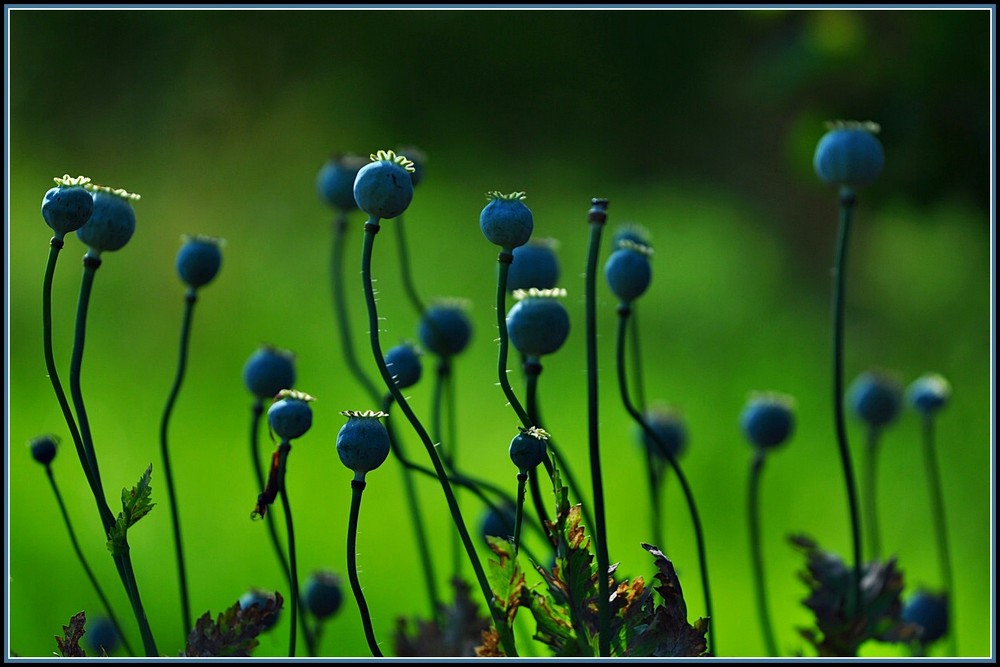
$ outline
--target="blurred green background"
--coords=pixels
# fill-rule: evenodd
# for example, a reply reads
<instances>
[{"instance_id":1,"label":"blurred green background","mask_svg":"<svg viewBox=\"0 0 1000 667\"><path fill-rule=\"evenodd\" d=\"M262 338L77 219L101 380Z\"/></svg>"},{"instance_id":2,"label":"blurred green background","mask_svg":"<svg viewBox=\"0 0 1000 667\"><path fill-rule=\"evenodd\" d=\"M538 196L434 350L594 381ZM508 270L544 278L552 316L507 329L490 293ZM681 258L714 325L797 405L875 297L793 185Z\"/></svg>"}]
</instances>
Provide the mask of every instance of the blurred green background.
<instances>
[{"instance_id":1,"label":"blurred green background","mask_svg":"<svg viewBox=\"0 0 1000 667\"><path fill-rule=\"evenodd\" d=\"M783 655L812 654L796 630L811 623L798 575L804 564L785 536L803 531L845 557L850 553L848 517L830 406L830 278L837 214L835 196L812 174L812 152L828 118L880 121L887 158L883 178L860 196L847 276L846 380L873 366L894 370L905 383L932 369L952 380L954 400L939 418L939 448L956 580L956 625L963 656L991 654L991 608L990 31L990 11L458 11L33 11L9 11L9 615L9 651L25 656L51 656L54 636L74 612L100 607L74 556L43 473L25 448L30 437L53 431L65 441L53 466L86 552L138 647L139 639L43 365L39 295L49 236L38 207L54 176L69 173L138 193L136 233L126 249L106 256L94 289L83 377L103 478L112 500L152 462L155 510L128 534L139 584L161 653L175 656L183 647L170 524L158 448L159 419L175 372L183 292L173 266L182 233L203 233L227 239L223 269L196 308L188 374L169 429L195 615L229 607L250 585L285 590L262 523L249 521L256 495L248 453L249 396L241 381L242 365L264 340L297 352L299 388L316 396L314 428L293 449L288 472L302 576L321 567L344 575L350 475L334 453L341 410L372 408L345 369L332 316L328 265L332 214L316 197L314 177L331 151L363 154L410 143L427 152L427 172L405 217L418 288L424 297L453 296L471 300L475 341L457 364L459 461L479 476L516 488L506 448L518 425L496 383L495 256L477 225L485 190L527 191L537 236L557 238L574 330L564 350L546 361L539 392L547 423L587 485L583 283L590 197L610 198L609 232L628 220L648 227L656 249L653 286L639 304L648 397L680 407L691 434L684 464L705 524L720 656L759 656L763 649L753 605L745 500L750 451L738 429L738 415L751 390L780 390L796 397L798 426L792 442L767 462L762 502L766 565L774 623ZM368 477L359 538L359 565L376 632L388 654L397 617L427 614L398 466L391 461ZM652 560L638 545L649 538L643 458L613 382L614 299L600 279L601 445L612 558L628 576L652 576ZM898 556L908 588L940 584L917 419L909 410L882 440L880 495L884 549ZM385 346L416 336L416 319L401 290L392 221L376 242L374 263ZM678 568L692 620L705 612L691 525L676 483L666 492L666 551ZM53 287L57 360L66 383L83 246L69 238ZM345 576L345 604L323 637L324 655L368 656ZM450 521L437 482L420 481L421 498L434 536L442 586L450 568ZM361 359L369 359L359 280L349 290ZM257 655L286 655L288 617L263 639ZM353 217L346 276L357 277L362 217ZM430 382L410 391L417 414L428 415ZM466 493L462 508L474 534L483 508ZM901 646L868 645L863 655L905 656ZM533 623L525 615L520 642L526 655ZM865 431L851 421L856 463ZM413 455L421 450L415 435L401 427Z\"/></svg>"}]
</instances>

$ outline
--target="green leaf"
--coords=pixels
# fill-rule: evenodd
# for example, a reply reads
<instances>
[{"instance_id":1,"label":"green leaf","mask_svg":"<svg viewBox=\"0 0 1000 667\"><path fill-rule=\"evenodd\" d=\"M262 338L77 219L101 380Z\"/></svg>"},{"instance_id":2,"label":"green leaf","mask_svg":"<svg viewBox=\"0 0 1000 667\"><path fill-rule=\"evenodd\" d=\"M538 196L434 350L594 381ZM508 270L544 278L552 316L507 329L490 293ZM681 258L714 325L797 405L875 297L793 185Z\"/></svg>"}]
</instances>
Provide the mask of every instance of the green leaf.
<instances>
[{"instance_id":1,"label":"green leaf","mask_svg":"<svg viewBox=\"0 0 1000 667\"><path fill-rule=\"evenodd\" d=\"M505 615L508 625L512 623L523 598L525 583L525 578L519 567L516 555L512 544L501 538L490 535L487 539L489 548L498 558L489 560L489 567L488 578L494 597L494 603Z\"/></svg>"},{"instance_id":2,"label":"green leaf","mask_svg":"<svg viewBox=\"0 0 1000 667\"><path fill-rule=\"evenodd\" d=\"M71 617L69 624L62 627L63 633L62 637L56 636L55 639L58 649L63 657L86 657L86 653L80 646L80 641L85 632L85 628L86 616L84 611L81 611Z\"/></svg>"},{"instance_id":3,"label":"green leaf","mask_svg":"<svg viewBox=\"0 0 1000 667\"><path fill-rule=\"evenodd\" d=\"M210 612L205 612L197 621L188 636L184 654L185 657L248 657L250 653L258 644L257 636L268 627L273 616L278 613L283 603L282 595L276 592L273 599L269 599L262 604L254 604L244 608L237 602L218 616L216 621L212 620Z\"/></svg>"},{"instance_id":4,"label":"green leaf","mask_svg":"<svg viewBox=\"0 0 1000 667\"><path fill-rule=\"evenodd\" d=\"M127 545L127 530L150 512L155 504L151 502L151 488L150 484L151 464L140 478L138 484L131 489L123 489L121 494L122 510L108 534L107 548L114 554L120 553Z\"/></svg>"}]
</instances>

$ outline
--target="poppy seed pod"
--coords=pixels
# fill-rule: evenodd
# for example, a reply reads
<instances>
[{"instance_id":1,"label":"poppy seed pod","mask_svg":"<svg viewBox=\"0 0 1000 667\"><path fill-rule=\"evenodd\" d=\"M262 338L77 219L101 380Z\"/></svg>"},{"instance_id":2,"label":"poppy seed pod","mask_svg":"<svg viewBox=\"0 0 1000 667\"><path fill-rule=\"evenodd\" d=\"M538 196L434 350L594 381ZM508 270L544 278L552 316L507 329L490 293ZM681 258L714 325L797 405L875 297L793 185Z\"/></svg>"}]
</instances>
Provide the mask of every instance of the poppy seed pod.
<instances>
[{"instance_id":1,"label":"poppy seed pod","mask_svg":"<svg viewBox=\"0 0 1000 667\"><path fill-rule=\"evenodd\" d=\"M43 465L48 466L54 459L57 452L58 439L53 435L43 435L30 440L30 448L32 456L37 462Z\"/></svg>"},{"instance_id":2,"label":"poppy seed pod","mask_svg":"<svg viewBox=\"0 0 1000 667\"><path fill-rule=\"evenodd\" d=\"M403 213L412 201L413 193L413 183L410 175L413 170L412 163L403 156L398 156L392 151L379 151L371 156L371 162L359 170L353 188L355 200L359 208L370 215L379 218L394 218Z\"/></svg>"},{"instance_id":3,"label":"poppy seed pod","mask_svg":"<svg viewBox=\"0 0 1000 667\"><path fill-rule=\"evenodd\" d=\"M345 213L356 210L358 206L354 196L354 186L359 170L370 162L366 158L352 155L334 155L321 168L317 175L316 182L317 191L321 199L332 208Z\"/></svg>"},{"instance_id":4,"label":"poppy seed pod","mask_svg":"<svg viewBox=\"0 0 1000 667\"><path fill-rule=\"evenodd\" d=\"M319 571L312 574L307 580L304 587L304 597L306 606L310 613L318 619L324 620L334 615L339 609L343 600L343 594L339 578L333 573L325 571Z\"/></svg>"},{"instance_id":5,"label":"poppy seed pod","mask_svg":"<svg viewBox=\"0 0 1000 667\"><path fill-rule=\"evenodd\" d=\"M854 121L836 121L828 125L830 129L819 141L814 154L814 168L816 173L824 183L837 187L860 188L872 184L879 176L884 166L884 150L876 134L879 130L879 125L869 122L865 123Z\"/></svg>"},{"instance_id":6,"label":"poppy seed pod","mask_svg":"<svg viewBox=\"0 0 1000 667\"><path fill-rule=\"evenodd\" d=\"M882 372L870 371L861 374L852 384L848 392L849 404L855 415L872 427L879 428L886 426L896 420L902 410L903 388L899 381L891 375Z\"/></svg>"},{"instance_id":7,"label":"poppy seed pod","mask_svg":"<svg viewBox=\"0 0 1000 667\"><path fill-rule=\"evenodd\" d=\"M268 411L268 422L271 429L282 441L287 441L301 437L309 430L312 424L312 411L308 403L316 400L306 393L284 389L278 393L278 397Z\"/></svg>"},{"instance_id":8,"label":"poppy seed pod","mask_svg":"<svg viewBox=\"0 0 1000 667\"><path fill-rule=\"evenodd\" d=\"M101 186L92 186L94 204L90 219L75 232L82 243L89 247L89 254L95 257L106 251L117 251L126 245L134 233L136 224L134 210L130 201L139 199L139 196L122 190L114 190Z\"/></svg>"},{"instance_id":9,"label":"poppy seed pod","mask_svg":"<svg viewBox=\"0 0 1000 667\"><path fill-rule=\"evenodd\" d=\"M645 420L656 437L654 438L647 434L644 429L640 429L641 441L650 453L655 457L666 460L672 456L676 461L686 450L688 437L685 425L679 413L675 410L660 408L652 408L646 411Z\"/></svg>"},{"instance_id":10,"label":"poppy seed pod","mask_svg":"<svg viewBox=\"0 0 1000 667\"><path fill-rule=\"evenodd\" d=\"M182 281L194 290L211 282L217 274L221 266L222 258L221 250L222 240L211 237L199 235L195 236L186 236L176 258L176 268Z\"/></svg>"},{"instance_id":11,"label":"poppy seed pod","mask_svg":"<svg viewBox=\"0 0 1000 667\"><path fill-rule=\"evenodd\" d=\"M935 594L924 591L918 591L906 601L901 613L901 619L905 622L914 624L922 628L919 638L920 644L929 645L947 634L949 627L949 618L947 594Z\"/></svg>"},{"instance_id":12,"label":"poppy seed pod","mask_svg":"<svg viewBox=\"0 0 1000 667\"><path fill-rule=\"evenodd\" d=\"M67 174L60 178L54 178L57 186L50 189L45 193L41 207L42 216L46 223L54 232L57 238L62 239L66 233L77 231L90 219L94 205L93 195L83 186L91 180L86 177L71 177Z\"/></svg>"},{"instance_id":13,"label":"poppy seed pod","mask_svg":"<svg viewBox=\"0 0 1000 667\"><path fill-rule=\"evenodd\" d=\"M480 227L485 237L492 243L501 247L502 251L510 253L516 248L527 243L533 230L533 215L523 201L525 197L523 191L506 194L494 191L486 194L489 201L482 211L480 217Z\"/></svg>"},{"instance_id":14,"label":"poppy seed pod","mask_svg":"<svg viewBox=\"0 0 1000 667\"><path fill-rule=\"evenodd\" d=\"M450 357L461 353L469 343L472 333L472 325L464 308L457 303L447 302L429 307L426 311L419 325L419 337L423 347L439 357Z\"/></svg>"},{"instance_id":15,"label":"poppy seed pod","mask_svg":"<svg viewBox=\"0 0 1000 667\"><path fill-rule=\"evenodd\" d=\"M522 474L526 473L538 466L545 459L547 452L546 442L548 435L544 430L534 427L522 429L520 433L512 439L509 449L509 456L514 464Z\"/></svg>"},{"instance_id":16,"label":"poppy seed pod","mask_svg":"<svg viewBox=\"0 0 1000 667\"><path fill-rule=\"evenodd\" d=\"M568 336L570 328L569 315L559 298L565 295L565 290L540 290L533 289L526 291L517 291L514 296L520 300L511 309L507 316L507 325L510 341L519 352L527 357L538 357L550 354L561 348Z\"/></svg>"},{"instance_id":17,"label":"poppy seed pod","mask_svg":"<svg viewBox=\"0 0 1000 667\"><path fill-rule=\"evenodd\" d=\"M907 389L906 394L908 401L914 409L926 416L932 415L945 406L950 398L951 390L950 383L942 376L938 374L927 374L914 381Z\"/></svg>"},{"instance_id":18,"label":"poppy seed pod","mask_svg":"<svg viewBox=\"0 0 1000 667\"><path fill-rule=\"evenodd\" d=\"M780 394L770 393L753 395L740 416L740 424L748 441L756 447L763 449L769 449L779 446L789 438L794 428L793 402L791 398Z\"/></svg>"},{"instance_id":19,"label":"poppy seed pod","mask_svg":"<svg viewBox=\"0 0 1000 667\"><path fill-rule=\"evenodd\" d=\"M262 400L272 398L283 389L289 389L294 386L296 379L294 364L294 356L291 352L279 349L268 345L264 345L254 352L245 364L243 371L244 382L249 391L257 398Z\"/></svg>"},{"instance_id":20,"label":"poppy seed pod","mask_svg":"<svg viewBox=\"0 0 1000 667\"><path fill-rule=\"evenodd\" d=\"M402 343L389 350L384 357L387 367L398 387L404 389L415 385L420 379L422 372L422 366L418 351L414 345L409 343Z\"/></svg>"},{"instance_id":21,"label":"poppy seed pod","mask_svg":"<svg viewBox=\"0 0 1000 667\"><path fill-rule=\"evenodd\" d=\"M389 415L379 411L341 411L342 415L348 417L348 422L342 426L338 433L336 445L338 454L343 464L355 473L355 480L364 481L366 473L379 467L387 458L390 451L389 434L380 419Z\"/></svg>"},{"instance_id":22,"label":"poppy seed pod","mask_svg":"<svg viewBox=\"0 0 1000 667\"><path fill-rule=\"evenodd\" d=\"M629 304L645 292L651 281L651 270L650 257L652 252L650 248L627 241L622 241L617 249L610 256L605 265L605 276L612 291L619 299L622 304Z\"/></svg>"},{"instance_id":23,"label":"poppy seed pod","mask_svg":"<svg viewBox=\"0 0 1000 667\"><path fill-rule=\"evenodd\" d=\"M521 289L526 290L531 288L542 289L554 289L558 283L560 272L560 267L555 251L555 241L547 239L545 240L533 240L512 250L513 260L508 270L507 289L510 293Z\"/></svg>"}]
</instances>

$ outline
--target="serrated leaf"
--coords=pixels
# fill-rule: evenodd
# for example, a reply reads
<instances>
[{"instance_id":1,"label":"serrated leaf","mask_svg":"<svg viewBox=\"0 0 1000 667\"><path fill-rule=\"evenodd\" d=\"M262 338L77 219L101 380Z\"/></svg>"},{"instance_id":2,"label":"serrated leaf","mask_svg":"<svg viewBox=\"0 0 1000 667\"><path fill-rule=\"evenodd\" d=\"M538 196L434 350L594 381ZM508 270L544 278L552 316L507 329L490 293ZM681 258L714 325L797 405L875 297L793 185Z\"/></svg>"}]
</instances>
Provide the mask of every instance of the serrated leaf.
<instances>
[{"instance_id":1,"label":"serrated leaf","mask_svg":"<svg viewBox=\"0 0 1000 667\"><path fill-rule=\"evenodd\" d=\"M86 654L80 645L80 641L85 633L86 616L84 611L81 611L71 617L68 625L62 626L63 633L63 637L55 636L55 641L60 652L63 657L86 657Z\"/></svg>"},{"instance_id":2,"label":"serrated leaf","mask_svg":"<svg viewBox=\"0 0 1000 667\"><path fill-rule=\"evenodd\" d=\"M512 623L521 604L524 592L525 578L520 569L512 544L503 539L493 536L487 536L488 547L498 558L489 560L488 564L489 568L488 578L494 597L494 603L506 617L508 625Z\"/></svg>"},{"instance_id":3,"label":"serrated leaf","mask_svg":"<svg viewBox=\"0 0 1000 667\"><path fill-rule=\"evenodd\" d=\"M119 554L127 545L127 530L152 510L155 504L151 502L151 463L140 478L138 484L130 489L123 489L121 494L122 510L118 515L115 522L108 534L107 547L112 553Z\"/></svg>"},{"instance_id":4,"label":"serrated leaf","mask_svg":"<svg viewBox=\"0 0 1000 667\"><path fill-rule=\"evenodd\" d=\"M210 612L205 612L196 622L188 636L184 654L185 657L249 657L250 653L258 644L258 635L270 626L271 619L280 609L283 603L282 595L276 592L273 599L268 599L264 602L242 607L238 601L226 610L218 615L217 620L213 621Z\"/></svg>"}]
</instances>

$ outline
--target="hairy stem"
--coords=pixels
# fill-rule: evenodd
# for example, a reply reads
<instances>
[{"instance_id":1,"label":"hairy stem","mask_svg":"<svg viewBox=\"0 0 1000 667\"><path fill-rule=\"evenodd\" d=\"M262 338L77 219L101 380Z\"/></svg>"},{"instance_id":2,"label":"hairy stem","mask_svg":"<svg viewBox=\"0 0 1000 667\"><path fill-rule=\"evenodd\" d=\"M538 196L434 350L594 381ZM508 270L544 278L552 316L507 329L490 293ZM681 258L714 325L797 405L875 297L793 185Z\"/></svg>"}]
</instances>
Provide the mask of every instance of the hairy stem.
<instances>
[{"instance_id":1,"label":"hairy stem","mask_svg":"<svg viewBox=\"0 0 1000 667\"><path fill-rule=\"evenodd\" d=\"M359 580L356 561L357 547L357 531L362 495L366 482L355 479L351 482L352 496L349 519L347 545L348 573L352 590L358 605L366 640L373 657L383 657L375 636L369 610Z\"/></svg>"}]
</instances>

